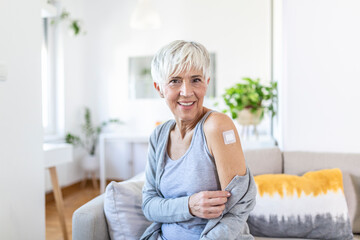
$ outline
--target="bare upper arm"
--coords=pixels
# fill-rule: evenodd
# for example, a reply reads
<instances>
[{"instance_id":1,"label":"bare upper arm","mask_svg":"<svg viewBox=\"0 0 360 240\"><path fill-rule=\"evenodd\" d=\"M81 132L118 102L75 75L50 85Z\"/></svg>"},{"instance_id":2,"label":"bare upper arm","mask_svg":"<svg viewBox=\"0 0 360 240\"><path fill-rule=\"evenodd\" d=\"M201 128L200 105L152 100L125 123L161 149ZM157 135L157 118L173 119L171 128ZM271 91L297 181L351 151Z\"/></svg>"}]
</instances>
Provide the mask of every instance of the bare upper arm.
<instances>
[{"instance_id":1,"label":"bare upper arm","mask_svg":"<svg viewBox=\"0 0 360 240\"><path fill-rule=\"evenodd\" d=\"M214 112L208 118L205 122L204 127L204 131L206 138L207 144L211 154L214 156L221 186L224 191L225 188L236 175L246 175L246 168L245 161L238 133L236 128L232 120L226 115L222 113ZM226 144L223 136L223 132L233 130L236 141L230 144Z\"/></svg>"}]
</instances>

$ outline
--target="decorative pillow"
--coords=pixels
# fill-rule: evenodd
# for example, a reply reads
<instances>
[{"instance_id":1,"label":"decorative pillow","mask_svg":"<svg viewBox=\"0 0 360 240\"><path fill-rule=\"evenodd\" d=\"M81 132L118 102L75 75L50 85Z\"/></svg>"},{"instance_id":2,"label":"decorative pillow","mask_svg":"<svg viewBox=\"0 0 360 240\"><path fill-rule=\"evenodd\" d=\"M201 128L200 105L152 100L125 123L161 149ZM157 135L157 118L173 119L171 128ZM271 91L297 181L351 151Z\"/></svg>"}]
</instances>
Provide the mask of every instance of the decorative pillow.
<instances>
[{"instance_id":1,"label":"decorative pillow","mask_svg":"<svg viewBox=\"0 0 360 240\"><path fill-rule=\"evenodd\" d=\"M104 210L108 226L110 238L113 240L138 240L146 229L151 223L144 216L141 208L142 202L142 188L144 184L144 178L137 179L120 182L112 182L107 186L104 198Z\"/></svg>"},{"instance_id":2,"label":"decorative pillow","mask_svg":"<svg viewBox=\"0 0 360 240\"><path fill-rule=\"evenodd\" d=\"M342 174L340 169L328 169L306 173L301 177L299 176L282 174L274 174L260 175L255 177L258 192L256 200L256 205L254 209L250 214L248 221L250 231L254 236L273 237L289 237L319 239L335 239L342 240L353 239L348 213L346 201L343 190Z\"/></svg>"},{"instance_id":3,"label":"decorative pillow","mask_svg":"<svg viewBox=\"0 0 360 240\"><path fill-rule=\"evenodd\" d=\"M356 205L358 209L356 209L353 223L353 232L360 233L360 177L359 176L351 175L352 183L354 188L357 201Z\"/></svg>"},{"instance_id":4,"label":"decorative pillow","mask_svg":"<svg viewBox=\"0 0 360 240\"><path fill-rule=\"evenodd\" d=\"M350 223L352 227L352 232L354 233L359 232L360 226L360 224L358 227L356 223L356 216L360 216L358 212L360 212L359 206L360 202L357 197L356 194L356 188L353 183L352 178L352 174L346 171L342 171L343 179L344 194L347 202L349 219L350 219Z\"/></svg>"}]
</instances>

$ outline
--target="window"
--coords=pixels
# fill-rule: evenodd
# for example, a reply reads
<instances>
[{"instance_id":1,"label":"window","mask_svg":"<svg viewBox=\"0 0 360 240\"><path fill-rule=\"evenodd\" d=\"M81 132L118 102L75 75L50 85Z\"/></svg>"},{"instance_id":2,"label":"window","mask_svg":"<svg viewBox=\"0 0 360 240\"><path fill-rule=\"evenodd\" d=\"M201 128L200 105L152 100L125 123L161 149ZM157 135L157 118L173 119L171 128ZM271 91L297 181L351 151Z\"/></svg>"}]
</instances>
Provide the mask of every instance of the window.
<instances>
[{"instance_id":1,"label":"window","mask_svg":"<svg viewBox=\"0 0 360 240\"><path fill-rule=\"evenodd\" d=\"M44 140L47 141L61 138L63 134L63 123L62 119L63 113L63 96L62 91L63 82L61 78L61 70L60 65L61 61L59 53L60 35L58 24L52 24L52 20L56 15L57 10L55 6L47 4L42 10L42 25L43 33L41 53L42 83L42 117L44 132Z\"/></svg>"}]
</instances>

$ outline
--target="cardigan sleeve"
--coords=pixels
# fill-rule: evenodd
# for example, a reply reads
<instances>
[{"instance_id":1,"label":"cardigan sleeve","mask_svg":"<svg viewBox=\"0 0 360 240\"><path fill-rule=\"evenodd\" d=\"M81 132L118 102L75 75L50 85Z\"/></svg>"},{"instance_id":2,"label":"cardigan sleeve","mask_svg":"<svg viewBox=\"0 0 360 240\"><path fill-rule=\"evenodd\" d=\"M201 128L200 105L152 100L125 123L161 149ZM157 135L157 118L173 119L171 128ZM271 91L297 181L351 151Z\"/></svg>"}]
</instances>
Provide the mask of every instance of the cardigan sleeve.
<instances>
[{"instance_id":1,"label":"cardigan sleeve","mask_svg":"<svg viewBox=\"0 0 360 240\"><path fill-rule=\"evenodd\" d=\"M167 199L162 196L156 187L156 174L161 171L157 171L158 161L156 152L162 150L158 145L158 137L166 137L160 135L161 128L156 128L150 137L148 153L148 159L146 169L145 171L146 177L145 183L142 192L142 209L145 216L149 221L164 223L169 223L186 221L194 217L189 212L188 204L189 196L182 197L170 199Z\"/></svg>"},{"instance_id":2,"label":"cardigan sleeve","mask_svg":"<svg viewBox=\"0 0 360 240\"><path fill-rule=\"evenodd\" d=\"M231 192L231 196L225 206L224 214L218 218L209 221L201 235L200 240L206 240L226 239L229 240L251 240L255 238L250 234L248 226L246 222L250 213L255 206L255 200L257 192L255 182L248 168L247 173L243 176L235 176L226 188L225 190Z\"/></svg>"}]
</instances>

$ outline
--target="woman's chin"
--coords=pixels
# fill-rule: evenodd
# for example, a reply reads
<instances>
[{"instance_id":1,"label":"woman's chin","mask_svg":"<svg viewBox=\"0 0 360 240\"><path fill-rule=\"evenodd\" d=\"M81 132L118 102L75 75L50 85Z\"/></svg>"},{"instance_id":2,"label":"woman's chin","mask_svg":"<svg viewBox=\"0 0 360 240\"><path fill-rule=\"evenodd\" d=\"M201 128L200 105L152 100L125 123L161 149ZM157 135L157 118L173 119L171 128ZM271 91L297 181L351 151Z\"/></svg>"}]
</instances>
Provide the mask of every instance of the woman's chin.
<instances>
[{"instance_id":1,"label":"woman's chin","mask_svg":"<svg viewBox=\"0 0 360 240\"><path fill-rule=\"evenodd\" d=\"M192 121L197 120L200 113L200 110L196 110L194 109L190 111L189 110L185 111L177 111L176 115L175 113L175 118L182 121Z\"/></svg>"}]
</instances>

